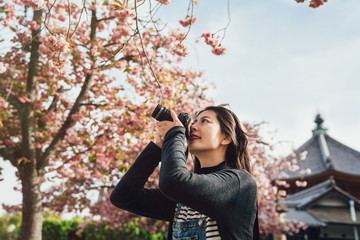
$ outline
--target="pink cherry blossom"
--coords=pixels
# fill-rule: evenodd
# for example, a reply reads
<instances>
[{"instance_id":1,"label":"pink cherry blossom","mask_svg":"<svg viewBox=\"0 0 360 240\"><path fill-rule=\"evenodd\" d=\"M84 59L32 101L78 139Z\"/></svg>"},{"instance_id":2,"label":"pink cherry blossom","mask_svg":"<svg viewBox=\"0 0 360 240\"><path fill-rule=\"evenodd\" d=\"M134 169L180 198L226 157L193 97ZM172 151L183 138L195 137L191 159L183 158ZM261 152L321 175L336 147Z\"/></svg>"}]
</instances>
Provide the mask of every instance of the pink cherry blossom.
<instances>
[{"instance_id":1,"label":"pink cherry blossom","mask_svg":"<svg viewBox=\"0 0 360 240\"><path fill-rule=\"evenodd\" d=\"M309 6L309 7L316 8L320 7L321 6L325 3L329 1L327 0L311 0ZM303 3L306 1L304 0L294 0L299 3Z\"/></svg>"},{"instance_id":2,"label":"pink cherry blossom","mask_svg":"<svg viewBox=\"0 0 360 240\"><path fill-rule=\"evenodd\" d=\"M4 73L6 70L6 68L3 62L0 62L0 73Z\"/></svg>"},{"instance_id":3,"label":"pink cherry blossom","mask_svg":"<svg viewBox=\"0 0 360 240\"><path fill-rule=\"evenodd\" d=\"M224 55L227 51L227 49L223 47L222 48L220 44L219 46L217 46L212 49L212 53L214 53L216 55Z\"/></svg>"},{"instance_id":4,"label":"pink cherry blossom","mask_svg":"<svg viewBox=\"0 0 360 240\"><path fill-rule=\"evenodd\" d=\"M23 4L31 6L34 10L38 10L44 8L45 4L46 4L44 0L20 0L24 3Z\"/></svg>"},{"instance_id":5,"label":"pink cherry blossom","mask_svg":"<svg viewBox=\"0 0 360 240\"><path fill-rule=\"evenodd\" d=\"M35 31L39 29L40 27L40 25L33 21L31 21L30 24L31 28Z\"/></svg>"},{"instance_id":6,"label":"pink cherry blossom","mask_svg":"<svg viewBox=\"0 0 360 240\"><path fill-rule=\"evenodd\" d=\"M4 9L6 9L8 11L6 15L5 19L3 19L3 25L6 27L10 26L10 22L16 17L16 10L14 6L9 3L7 3L4 5Z\"/></svg>"},{"instance_id":7,"label":"pink cherry blossom","mask_svg":"<svg viewBox=\"0 0 360 240\"><path fill-rule=\"evenodd\" d=\"M124 24L129 22L134 19L134 18L136 15L134 11L129 7L121 10L115 11L115 15L118 19L120 23Z\"/></svg>"},{"instance_id":8,"label":"pink cherry blossom","mask_svg":"<svg viewBox=\"0 0 360 240\"><path fill-rule=\"evenodd\" d=\"M59 15L58 18L61 22L65 22L67 19L65 15Z\"/></svg>"},{"instance_id":9,"label":"pink cherry blossom","mask_svg":"<svg viewBox=\"0 0 360 240\"><path fill-rule=\"evenodd\" d=\"M140 68L137 66L133 68L130 73L132 75L137 75L135 76L139 75L140 71Z\"/></svg>"},{"instance_id":10,"label":"pink cherry blossom","mask_svg":"<svg viewBox=\"0 0 360 240\"><path fill-rule=\"evenodd\" d=\"M54 52L64 52L68 49L69 45L69 43L68 43L63 35L59 35L55 36L52 35L48 37L42 37L42 41L44 45Z\"/></svg>"},{"instance_id":11,"label":"pink cherry blossom","mask_svg":"<svg viewBox=\"0 0 360 240\"><path fill-rule=\"evenodd\" d=\"M188 47L187 47L182 44L173 44L174 47L173 48L174 53L179 56L184 57L188 55L189 54L189 50Z\"/></svg>"},{"instance_id":12,"label":"pink cherry blossom","mask_svg":"<svg viewBox=\"0 0 360 240\"><path fill-rule=\"evenodd\" d=\"M39 143L34 143L34 147L37 148L41 148L43 146Z\"/></svg>"},{"instance_id":13,"label":"pink cherry blossom","mask_svg":"<svg viewBox=\"0 0 360 240\"><path fill-rule=\"evenodd\" d=\"M187 16L185 20L179 20L179 22L183 27L187 27L191 25L192 25L197 22L198 18L197 17L193 18L192 18L189 16Z\"/></svg>"},{"instance_id":14,"label":"pink cherry blossom","mask_svg":"<svg viewBox=\"0 0 360 240\"><path fill-rule=\"evenodd\" d=\"M81 121L79 120L83 119L83 115L81 114L74 114L71 116L73 121Z\"/></svg>"},{"instance_id":15,"label":"pink cherry blossom","mask_svg":"<svg viewBox=\"0 0 360 240\"><path fill-rule=\"evenodd\" d=\"M307 181L298 181L298 180L295 182L296 186L301 187L306 187L307 185Z\"/></svg>"},{"instance_id":16,"label":"pink cherry blossom","mask_svg":"<svg viewBox=\"0 0 360 240\"><path fill-rule=\"evenodd\" d=\"M169 5L170 4L172 0L157 0L158 2L165 5Z\"/></svg>"},{"instance_id":17,"label":"pink cherry blossom","mask_svg":"<svg viewBox=\"0 0 360 240\"><path fill-rule=\"evenodd\" d=\"M205 43L213 47L213 48L219 44L219 38L220 38L219 36L215 37L214 36L213 34L209 33L206 33L202 34L202 38L203 36L205 40Z\"/></svg>"},{"instance_id":18,"label":"pink cherry blossom","mask_svg":"<svg viewBox=\"0 0 360 240\"><path fill-rule=\"evenodd\" d=\"M23 103L27 102L31 102L31 101L28 97L24 96L20 97L19 96L19 101Z\"/></svg>"},{"instance_id":19,"label":"pink cherry blossom","mask_svg":"<svg viewBox=\"0 0 360 240\"><path fill-rule=\"evenodd\" d=\"M50 60L48 60L47 64L49 68L53 74L64 75L64 76L68 74L71 70L70 68L70 64L71 64L69 60L67 60L63 62L56 61Z\"/></svg>"}]
</instances>

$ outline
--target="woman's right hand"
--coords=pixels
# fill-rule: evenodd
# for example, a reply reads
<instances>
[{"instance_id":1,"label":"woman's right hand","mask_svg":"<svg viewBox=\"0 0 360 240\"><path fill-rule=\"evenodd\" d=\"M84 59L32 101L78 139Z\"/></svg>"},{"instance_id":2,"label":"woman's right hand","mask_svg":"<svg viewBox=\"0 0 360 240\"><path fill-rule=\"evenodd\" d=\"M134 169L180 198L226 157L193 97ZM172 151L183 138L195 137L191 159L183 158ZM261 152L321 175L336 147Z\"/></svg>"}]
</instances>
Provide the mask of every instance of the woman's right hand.
<instances>
[{"instance_id":1,"label":"woman's right hand","mask_svg":"<svg viewBox=\"0 0 360 240\"><path fill-rule=\"evenodd\" d=\"M155 143L158 147L162 148L163 142L163 140L160 135L158 131L157 133L156 142Z\"/></svg>"}]
</instances>

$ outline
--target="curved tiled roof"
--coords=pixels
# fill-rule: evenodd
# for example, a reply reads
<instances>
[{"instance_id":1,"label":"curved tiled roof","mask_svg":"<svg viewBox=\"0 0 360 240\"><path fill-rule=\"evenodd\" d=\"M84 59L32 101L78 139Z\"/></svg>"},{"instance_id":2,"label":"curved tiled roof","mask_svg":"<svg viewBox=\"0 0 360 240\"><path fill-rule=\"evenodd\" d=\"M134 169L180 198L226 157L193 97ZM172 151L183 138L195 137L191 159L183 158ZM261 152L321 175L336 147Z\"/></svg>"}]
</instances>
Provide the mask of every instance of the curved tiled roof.
<instances>
[{"instance_id":1,"label":"curved tiled roof","mask_svg":"<svg viewBox=\"0 0 360 240\"><path fill-rule=\"evenodd\" d=\"M319 134L315 134L309 140L296 150L294 151L299 169L296 171L285 170L288 175L288 179L294 179L318 175L330 171L334 171L346 174L360 177L360 152L357 151L339 142L326 134L321 133ZM288 155L287 160L291 162L292 157Z\"/></svg>"},{"instance_id":2,"label":"curved tiled roof","mask_svg":"<svg viewBox=\"0 0 360 240\"><path fill-rule=\"evenodd\" d=\"M327 135L325 137L330 153L330 160L335 171L336 171L344 173L351 175L360 176L360 152L357 151L341 143Z\"/></svg>"},{"instance_id":3,"label":"curved tiled roof","mask_svg":"<svg viewBox=\"0 0 360 240\"><path fill-rule=\"evenodd\" d=\"M310 214L304 210L302 210L291 208L286 213L286 219L291 222L295 221L296 222L305 224L308 226L316 227L320 226L325 227L327 226L327 224L319 220L315 217Z\"/></svg>"},{"instance_id":4,"label":"curved tiled roof","mask_svg":"<svg viewBox=\"0 0 360 240\"><path fill-rule=\"evenodd\" d=\"M302 208L325 194L332 190L335 186L331 178L319 184L306 189L296 193L289 196L285 199L286 205L287 207L292 208Z\"/></svg>"},{"instance_id":5,"label":"curved tiled roof","mask_svg":"<svg viewBox=\"0 0 360 240\"><path fill-rule=\"evenodd\" d=\"M295 208L300 209L308 206L315 202L326 195L331 192L335 192L338 196L342 196L342 198L353 199L358 207L360 207L360 202L356 198L340 188L332 178L325 181L306 189L288 196L285 200L285 205L289 208Z\"/></svg>"},{"instance_id":6,"label":"curved tiled roof","mask_svg":"<svg viewBox=\"0 0 360 240\"><path fill-rule=\"evenodd\" d=\"M294 218L303 223L310 226L325 226L329 223L353 224L360 225L360 219L353 221L351 217L349 208L347 204L349 200L353 200L355 208L356 215L359 216L360 210L360 203L356 198L349 194L339 187L338 187L333 179L328 179L328 180L296 193L288 197L281 201L281 204L286 213L286 218L290 221ZM334 207L330 205L326 206L319 206L316 204L325 199L332 199L330 198L335 197L344 203L345 207L339 206Z\"/></svg>"}]
</instances>

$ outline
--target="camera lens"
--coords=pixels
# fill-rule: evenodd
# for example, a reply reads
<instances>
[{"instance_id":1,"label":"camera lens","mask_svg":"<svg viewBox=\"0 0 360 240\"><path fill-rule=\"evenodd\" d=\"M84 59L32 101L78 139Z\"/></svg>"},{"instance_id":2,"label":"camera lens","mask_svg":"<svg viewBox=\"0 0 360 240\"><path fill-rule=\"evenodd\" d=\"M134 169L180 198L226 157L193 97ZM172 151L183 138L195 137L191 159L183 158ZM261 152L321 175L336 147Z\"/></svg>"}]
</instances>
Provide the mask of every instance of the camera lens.
<instances>
[{"instance_id":1,"label":"camera lens","mask_svg":"<svg viewBox=\"0 0 360 240\"><path fill-rule=\"evenodd\" d=\"M156 108L154 110L151 116L155 119L159 121L165 121L165 120L169 121L173 121L172 117L171 116L170 110L160 104L158 104Z\"/></svg>"}]
</instances>

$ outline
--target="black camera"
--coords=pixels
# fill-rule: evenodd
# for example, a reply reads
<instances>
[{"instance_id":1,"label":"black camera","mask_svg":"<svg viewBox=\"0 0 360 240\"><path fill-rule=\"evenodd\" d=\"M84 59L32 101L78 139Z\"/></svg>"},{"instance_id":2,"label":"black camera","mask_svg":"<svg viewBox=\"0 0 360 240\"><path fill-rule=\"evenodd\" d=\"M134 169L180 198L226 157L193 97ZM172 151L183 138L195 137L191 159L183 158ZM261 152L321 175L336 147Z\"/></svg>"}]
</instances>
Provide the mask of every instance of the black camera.
<instances>
[{"instance_id":1,"label":"black camera","mask_svg":"<svg viewBox=\"0 0 360 240\"><path fill-rule=\"evenodd\" d=\"M170 110L160 104L158 104L154 110L151 116L155 119L159 121L173 121ZM184 112L182 112L177 116L181 123L182 123L186 130L185 135L187 139L188 141L190 136L189 130L189 126L191 121L191 118L189 114Z\"/></svg>"}]
</instances>

